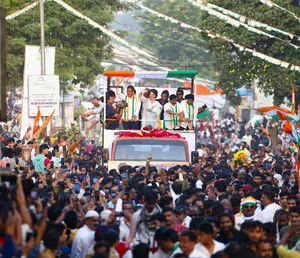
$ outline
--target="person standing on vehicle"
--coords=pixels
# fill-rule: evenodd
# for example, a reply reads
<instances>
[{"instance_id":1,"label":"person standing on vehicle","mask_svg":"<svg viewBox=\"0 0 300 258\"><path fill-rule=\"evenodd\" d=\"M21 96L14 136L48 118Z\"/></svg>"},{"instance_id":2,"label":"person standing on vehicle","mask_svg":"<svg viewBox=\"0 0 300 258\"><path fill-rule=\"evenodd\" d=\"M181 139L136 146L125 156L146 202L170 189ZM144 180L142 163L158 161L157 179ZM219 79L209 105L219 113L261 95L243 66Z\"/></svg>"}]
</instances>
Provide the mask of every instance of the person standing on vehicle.
<instances>
[{"instance_id":1,"label":"person standing on vehicle","mask_svg":"<svg viewBox=\"0 0 300 258\"><path fill-rule=\"evenodd\" d=\"M163 129L176 130L180 129L180 120L182 120L184 114L183 113L181 105L177 102L177 98L176 95L172 94L170 97L170 101L166 104L164 108L165 110L164 112Z\"/></svg>"},{"instance_id":2,"label":"person standing on vehicle","mask_svg":"<svg viewBox=\"0 0 300 258\"><path fill-rule=\"evenodd\" d=\"M193 122L195 118L195 112L194 99L194 95L192 94L187 94L184 101L181 101L181 105L184 115L184 122L181 123L181 127L186 130L193 130Z\"/></svg>"},{"instance_id":3,"label":"person standing on vehicle","mask_svg":"<svg viewBox=\"0 0 300 258\"><path fill-rule=\"evenodd\" d=\"M122 118L123 112L123 108L121 108L118 110L116 110L113 106L113 105L115 101L115 93L112 91L110 91L106 93L106 123L107 123L106 127L107 129L116 130L120 126L119 122Z\"/></svg>"},{"instance_id":4,"label":"person standing on vehicle","mask_svg":"<svg viewBox=\"0 0 300 258\"><path fill-rule=\"evenodd\" d=\"M92 98L92 103L94 106L95 107L91 110L80 114L83 119L87 121L92 119L91 124L87 129L87 133L89 131L99 123L100 120L102 124L104 122L102 121L101 120L101 111L103 110L104 106L104 105L96 96Z\"/></svg>"},{"instance_id":5,"label":"person standing on vehicle","mask_svg":"<svg viewBox=\"0 0 300 258\"><path fill-rule=\"evenodd\" d=\"M141 107L141 103L139 99L135 96L136 92L135 88L131 85L130 84L127 88L127 95L122 94L118 86L117 84L116 88L116 92L119 99L126 102L127 104L123 111L123 117L122 115L124 129L129 130L138 130L139 128L139 122L138 124L139 116L139 112Z\"/></svg>"},{"instance_id":6,"label":"person standing on vehicle","mask_svg":"<svg viewBox=\"0 0 300 258\"><path fill-rule=\"evenodd\" d=\"M161 98L157 100L162 106L163 107L162 111L160 115L160 120L164 120L164 111L165 111L164 107L168 102L169 96L169 92L168 90L164 90L161 94Z\"/></svg>"},{"instance_id":7,"label":"person standing on vehicle","mask_svg":"<svg viewBox=\"0 0 300 258\"><path fill-rule=\"evenodd\" d=\"M180 103L183 101L184 101L184 96L183 98L184 94L183 90L179 89L176 91L177 102Z\"/></svg>"}]
</instances>

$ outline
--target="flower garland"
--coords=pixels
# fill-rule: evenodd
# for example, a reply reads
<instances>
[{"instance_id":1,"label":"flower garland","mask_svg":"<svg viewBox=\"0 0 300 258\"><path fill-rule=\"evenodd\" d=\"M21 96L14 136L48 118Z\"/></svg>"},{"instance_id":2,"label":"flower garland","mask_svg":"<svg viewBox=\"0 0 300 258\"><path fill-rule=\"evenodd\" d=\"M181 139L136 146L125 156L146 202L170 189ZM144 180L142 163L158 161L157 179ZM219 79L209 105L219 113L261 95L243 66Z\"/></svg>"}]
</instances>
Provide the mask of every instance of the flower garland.
<instances>
[{"instance_id":1,"label":"flower garland","mask_svg":"<svg viewBox=\"0 0 300 258\"><path fill-rule=\"evenodd\" d=\"M270 63L276 65L280 66L283 68L289 68L290 70L300 72L300 66L289 63L284 61L264 54L255 50L248 48L236 43L232 40L224 36L222 36L218 34L214 34L209 31L205 30L205 31L199 28L183 22L156 11L143 5L143 4L136 2L133 0L126 0L132 2L133 2L143 10L155 15L158 17L163 19L174 24L179 24L181 27L186 28L200 32L204 32L205 33L211 38L217 38L227 42L231 44L237 48L241 51L245 51L251 53L253 57L257 57Z\"/></svg>"}]
</instances>

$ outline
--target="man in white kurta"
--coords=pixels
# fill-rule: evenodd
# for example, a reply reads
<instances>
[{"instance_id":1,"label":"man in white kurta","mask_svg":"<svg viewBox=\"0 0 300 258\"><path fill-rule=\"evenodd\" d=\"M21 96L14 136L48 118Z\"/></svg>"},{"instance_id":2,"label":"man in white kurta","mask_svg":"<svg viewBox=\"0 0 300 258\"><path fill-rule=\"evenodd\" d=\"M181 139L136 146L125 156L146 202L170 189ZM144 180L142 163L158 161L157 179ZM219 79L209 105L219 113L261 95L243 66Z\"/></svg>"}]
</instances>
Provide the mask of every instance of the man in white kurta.
<instances>
[{"instance_id":1,"label":"man in white kurta","mask_svg":"<svg viewBox=\"0 0 300 258\"><path fill-rule=\"evenodd\" d=\"M263 223L274 222L274 216L277 210L281 209L281 207L277 204L274 201L275 197L273 192L270 190L266 190L262 193L261 202L263 204L264 208L262 211L263 221L262 221Z\"/></svg>"},{"instance_id":2,"label":"man in white kurta","mask_svg":"<svg viewBox=\"0 0 300 258\"><path fill-rule=\"evenodd\" d=\"M126 95L122 94L120 89L116 86L116 92L119 99L126 102L128 106L124 108L123 113L123 123L124 129L129 130L138 130L139 128L139 122L138 124L139 116L139 112L141 107L141 103L137 96L135 95L136 93L135 89L133 86L129 85L127 88L127 93Z\"/></svg>"},{"instance_id":3,"label":"man in white kurta","mask_svg":"<svg viewBox=\"0 0 300 258\"><path fill-rule=\"evenodd\" d=\"M182 119L183 115L181 104L177 102L177 98L175 94L174 94L170 96L169 102L165 104L164 108L164 112L163 129L173 130L180 129L180 120Z\"/></svg>"},{"instance_id":4,"label":"man in white kurta","mask_svg":"<svg viewBox=\"0 0 300 258\"><path fill-rule=\"evenodd\" d=\"M184 114L184 120L181 124L181 127L187 130L193 130L193 124L196 118L197 112L195 112L194 99L194 95L192 94L187 94L184 101L181 101L181 107Z\"/></svg>"},{"instance_id":5,"label":"man in white kurta","mask_svg":"<svg viewBox=\"0 0 300 258\"><path fill-rule=\"evenodd\" d=\"M90 249L94 246L95 242L94 240L95 236L95 231L99 223L99 215L95 210L91 210L86 213L85 218L85 225L77 231L77 232L73 241L71 252L71 258L80 258L85 257L88 253L89 249Z\"/></svg>"}]
</instances>

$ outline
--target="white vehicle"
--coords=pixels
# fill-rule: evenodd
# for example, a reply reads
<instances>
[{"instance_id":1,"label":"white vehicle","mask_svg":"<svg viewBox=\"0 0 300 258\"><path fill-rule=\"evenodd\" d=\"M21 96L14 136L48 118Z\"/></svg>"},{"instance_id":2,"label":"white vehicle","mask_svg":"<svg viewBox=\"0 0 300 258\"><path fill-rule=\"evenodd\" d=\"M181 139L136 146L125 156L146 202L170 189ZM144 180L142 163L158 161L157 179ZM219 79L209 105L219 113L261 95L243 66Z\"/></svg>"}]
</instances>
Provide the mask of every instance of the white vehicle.
<instances>
[{"instance_id":1,"label":"white vehicle","mask_svg":"<svg viewBox=\"0 0 300 258\"><path fill-rule=\"evenodd\" d=\"M104 147L108 152L109 156L108 161L108 169L118 169L119 163L125 163L132 166L143 166L148 156L152 155L152 160L151 164L157 167L161 167L168 168L177 165L189 165L195 161L197 153L196 151L196 139L194 131L167 131L168 133L180 135L182 137L156 137L155 135L148 137L145 131L146 137L141 137L144 131L105 130L103 135ZM120 77L161 79L173 77L174 78L190 78L192 81L192 87L191 91L193 92L194 77L197 75L198 71L190 71L148 72L112 71L114 72L107 71L103 74L108 77L108 91L110 86L111 77ZM127 136L126 132L133 132L131 136Z\"/></svg>"}]
</instances>

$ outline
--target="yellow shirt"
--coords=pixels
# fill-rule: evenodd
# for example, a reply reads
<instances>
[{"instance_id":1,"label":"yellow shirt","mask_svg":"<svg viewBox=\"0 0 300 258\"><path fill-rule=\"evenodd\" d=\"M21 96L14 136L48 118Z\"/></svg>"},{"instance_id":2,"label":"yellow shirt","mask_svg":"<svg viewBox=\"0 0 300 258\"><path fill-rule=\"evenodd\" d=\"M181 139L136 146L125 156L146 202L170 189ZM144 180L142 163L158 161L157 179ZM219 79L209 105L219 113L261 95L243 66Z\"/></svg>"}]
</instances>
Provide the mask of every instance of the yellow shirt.
<instances>
[{"instance_id":1,"label":"yellow shirt","mask_svg":"<svg viewBox=\"0 0 300 258\"><path fill-rule=\"evenodd\" d=\"M300 256L300 252L294 250L290 250L284 246L282 245L281 245L277 247L277 254L282 258L299 258Z\"/></svg>"}]
</instances>

